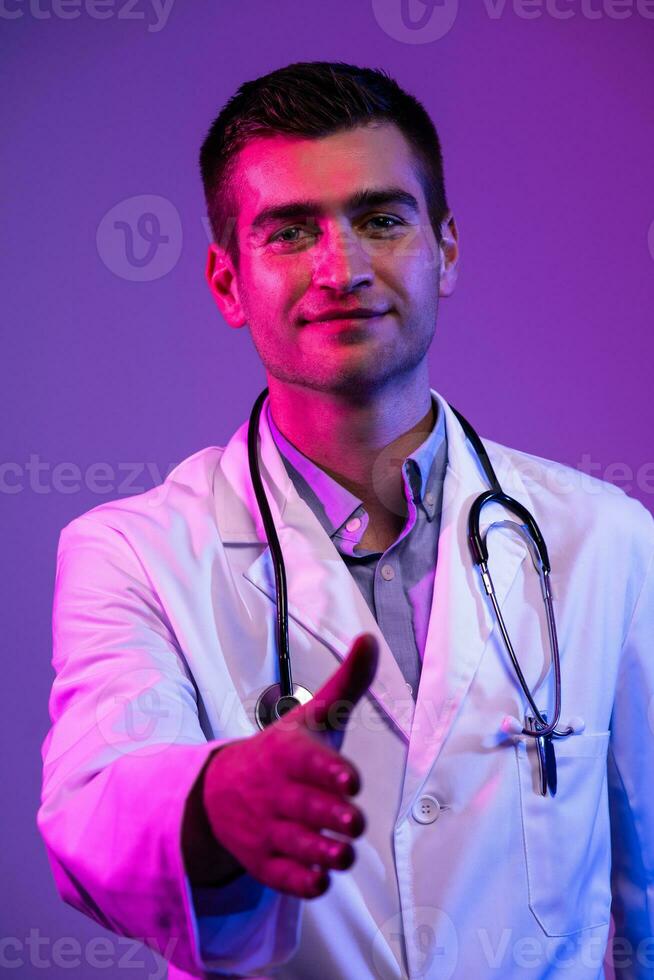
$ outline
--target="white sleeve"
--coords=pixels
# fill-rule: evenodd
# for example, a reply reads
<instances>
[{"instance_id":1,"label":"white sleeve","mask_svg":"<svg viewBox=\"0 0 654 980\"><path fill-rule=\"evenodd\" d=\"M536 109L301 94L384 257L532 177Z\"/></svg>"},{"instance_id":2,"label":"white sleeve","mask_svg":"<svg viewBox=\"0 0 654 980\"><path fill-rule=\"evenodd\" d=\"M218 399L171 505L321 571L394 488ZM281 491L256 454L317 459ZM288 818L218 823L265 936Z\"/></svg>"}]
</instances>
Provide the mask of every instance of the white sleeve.
<instances>
[{"instance_id":1,"label":"white sleeve","mask_svg":"<svg viewBox=\"0 0 654 980\"><path fill-rule=\"evenodd\" d=\"M187 876L182 855L182 825L188 796L209 755L228 740L207 741L199 722L195 685L163 608L132 545L121 531L84 515L63 528L59 541L53 611L53 664L56 674L50 698L51 727L43 744L43 788L37 819L61 899L117 934L143 941L179 968L195 975L252 976L288 961L299 943L301 900L270 889L247 874L222 887L192 887Z\"/></svg>"},{"instance_id":2,"label":"white sleeve","mask_svg":"<svg viewBox=\"0 0 654 980\"><path fill-rule=\"evenodd\" d=\"M631 617L627 622L617 679L608 756L608 779L612 845L612 910L615 926L615 976L621 980L644 980L654 978L654 553L654 522L649 514L644 529L649 548L644 552L642 539L634 550L634 565L643 565L645 573L638 576L640 585Z\"/></svg>"}]
</instances>

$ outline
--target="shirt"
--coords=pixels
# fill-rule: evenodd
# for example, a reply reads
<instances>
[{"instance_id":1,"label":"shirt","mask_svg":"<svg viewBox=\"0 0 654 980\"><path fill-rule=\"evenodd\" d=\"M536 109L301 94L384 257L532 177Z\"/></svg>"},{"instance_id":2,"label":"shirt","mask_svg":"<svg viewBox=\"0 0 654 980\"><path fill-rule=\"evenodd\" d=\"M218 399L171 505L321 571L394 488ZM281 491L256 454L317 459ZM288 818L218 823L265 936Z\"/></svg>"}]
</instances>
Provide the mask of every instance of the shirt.
<instances>
[{"instance_id":1,"label":"shirt","mask_svg":"<svg viewBox=\"0 0 654 980\"><path fill-rule=\"evenodd\" d=\"M401 471L408 518L400 535L383 553L364 549L360 543L370 520L361 500L290 443L276 426L268 405L268 419L274 440L298 495L307 503L343 558L397 661L412 697L416 699L427 635L436 567L440 526L443 485L447 463L447 441L443 414L432 395L432 401L436 422L424 440L402 463Z\"/></svg>"}]
</instances>

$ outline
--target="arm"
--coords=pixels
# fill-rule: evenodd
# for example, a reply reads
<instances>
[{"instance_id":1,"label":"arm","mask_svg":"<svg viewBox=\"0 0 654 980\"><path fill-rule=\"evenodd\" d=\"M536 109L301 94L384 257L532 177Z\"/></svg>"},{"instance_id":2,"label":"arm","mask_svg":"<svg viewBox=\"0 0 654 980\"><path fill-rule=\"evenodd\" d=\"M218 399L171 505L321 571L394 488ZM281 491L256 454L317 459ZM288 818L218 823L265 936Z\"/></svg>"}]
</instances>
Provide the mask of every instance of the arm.
<instances>
[{"instance_id":1,"label":"arm","mask_svg":"<svg viewBox=\"0 0 654 980\"><path fill-rule=\"evenodd\" d=\"M194 784L187 799L184 813L182 833L182 849L186 871L192 884L198 886L225 885L246 871L243 867L217 840L212 832L203 801L203 794L206 770L215 753L211 753Z\"/></svg>"},{"instance_id":2,"label":"arm","mask_svg":"<svg viewBox=\"0 0 654 980\"><path fill-rule=\"evenodd\" d=\"M290 958L298 943L300 900L265 887L248 874L233 875L232 857L227 878L226 852L212 846L196 804L203 771L213 753L229 740L207 742L199 722L194 684L172 629L136 553L121 532L90 517L80 517L67 526L60 536L53 613L53 663L56 673L50 700L52 726L42 747L44 764L42 799L37 819L62 899L117 934L140 939L181 969L200 976L207 972L236 976L265 971Z\"/></svg>"},{"instance_id":3,"label":"arm","mask_svg":"<svg viewBox=\"0 0 654 980\"><path fill-rule=\"evenodd\" d=\"M641 585L627 630L621 656L611 727L608 764L608 780L612 843L612 910L615 926L615 976L621 980L650 980L654 977L654 638L654 558L651 553L654 536L652 517L648 517L649 561L644 560L645 574L640 576Z\"/></svg>"}]
</instances>

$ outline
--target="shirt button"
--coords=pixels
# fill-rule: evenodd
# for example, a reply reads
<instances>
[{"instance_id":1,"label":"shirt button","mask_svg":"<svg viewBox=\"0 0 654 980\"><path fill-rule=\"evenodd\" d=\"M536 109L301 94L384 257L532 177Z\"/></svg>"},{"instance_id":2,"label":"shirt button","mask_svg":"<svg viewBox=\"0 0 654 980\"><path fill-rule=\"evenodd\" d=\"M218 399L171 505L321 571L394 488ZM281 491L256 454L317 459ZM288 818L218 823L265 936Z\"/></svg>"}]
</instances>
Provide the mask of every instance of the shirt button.
<instances>
[{"instance_id":1,"label":"shirt button","mask_svg":"<svg viewBox=\"0 0 654 980\"><path fill-rule=\"evenodd\" d=\"M388 581L393 580L395 573L393 567L389 564L384 564L381 569L381 574L384 579Z\"/></svg>"},{"instance_id":2,"label":"shirt button","mask_svg":"<svg viewBox=\"0 0 654 980\"><path fill-rule=\"evenodd\" d=\"M346 522L345 526L346 530L350 531L354 531L358 530L361 525L361 519L357 517L353 517Z\"/></svg>"},{"instance_id":3,"label":"shirt button","mask_svg":"<svg viewBox=\"0 0 654 980\"><path fill-rule=\"evenodd\" d=\"M434 797L430 795L426 795L419 798L412 808L412 814L415 820L422 824L429 824L435 822L439 817L441 808L438 800Z\"/></svg>"},{"instance_id":4,"label":"shirt button","mask_svg":"<svg viewBox=\"0 0 654 980\"><path fill-rule=\"evenodd\" d=\"M425 495L425 503L430 506L434 505L435 499L433 493L432 494L429 490Z\"/></svg>"}]
</instances>

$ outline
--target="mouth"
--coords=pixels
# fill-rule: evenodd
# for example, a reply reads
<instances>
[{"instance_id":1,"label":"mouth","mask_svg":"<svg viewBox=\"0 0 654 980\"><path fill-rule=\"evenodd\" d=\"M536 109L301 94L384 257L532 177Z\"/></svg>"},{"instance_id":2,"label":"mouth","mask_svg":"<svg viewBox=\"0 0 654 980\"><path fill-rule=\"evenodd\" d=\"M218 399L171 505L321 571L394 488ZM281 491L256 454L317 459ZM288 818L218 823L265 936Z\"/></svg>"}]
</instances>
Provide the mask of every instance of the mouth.
<instances>
[{"instance_id":1,"label":"mouth","mask_svg":"<svg viewBox=\"0 0 654 980\"><path fill-rule=\"evenodd\" d=\"M382 311L384 312L375 313L353 314L324 319L307 321L304 326L310 326L318 328L335 330L342 329L350 329L359 327L368 322L372 324L377 323L390 314L390 311Z\"/></svg>"}]
</instances>

